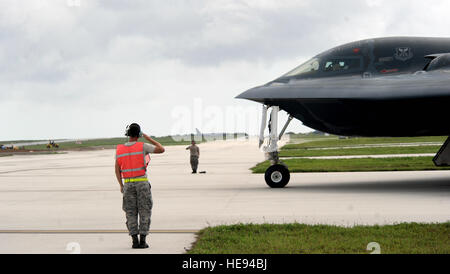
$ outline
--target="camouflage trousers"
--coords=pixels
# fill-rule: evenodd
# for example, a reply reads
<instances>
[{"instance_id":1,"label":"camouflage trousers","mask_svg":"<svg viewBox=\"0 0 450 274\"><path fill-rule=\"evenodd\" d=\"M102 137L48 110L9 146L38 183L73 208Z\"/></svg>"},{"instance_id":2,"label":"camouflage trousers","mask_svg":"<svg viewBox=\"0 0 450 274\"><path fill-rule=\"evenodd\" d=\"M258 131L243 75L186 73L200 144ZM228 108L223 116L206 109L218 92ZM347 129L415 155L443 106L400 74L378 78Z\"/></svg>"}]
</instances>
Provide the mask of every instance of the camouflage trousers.
<instances>
[{"instance_id":1,"label":"camouflage trousers","mask_svg":"<svg viewBox=\"0 0 450 274\"><path fill-rule=\"evenodd\" d=\"M135 234L147 235L150 227L151 220L151 216L153 204L151 192L151 187L149 182L130 182L124 184L123 191L123 205L122 207L125 212L126 216L126 224L130 235L137 235ZM138 221L138 216L139 218L139 224Z\"/></svg>"},{"instance_id":2,"label":"camouflage trousers","mask_svg":"<svg viewBox=\"0 0 450 274\"><path fill-rule=\"evenodd\" d=\"M199 157L197 156L191 155L190 157L190 161L191 167L193 171L197 171L198 165L198 161Z\"/></svg>"}]
</instances>

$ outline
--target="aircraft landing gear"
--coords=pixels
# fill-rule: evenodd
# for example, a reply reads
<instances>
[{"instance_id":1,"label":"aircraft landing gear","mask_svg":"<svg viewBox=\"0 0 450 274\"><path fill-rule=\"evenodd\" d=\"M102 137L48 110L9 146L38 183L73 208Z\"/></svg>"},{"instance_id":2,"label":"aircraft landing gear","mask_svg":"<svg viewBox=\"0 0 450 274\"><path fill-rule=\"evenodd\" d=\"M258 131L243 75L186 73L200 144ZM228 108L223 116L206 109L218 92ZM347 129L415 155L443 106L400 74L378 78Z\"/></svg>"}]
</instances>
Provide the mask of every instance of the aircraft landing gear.
<instances>
[{"instance_id":1,"label":"aircraft landing gear","mask_svg":"<svg viewBox=\"0 0 450 274\"><path fill-rule=\"evenodd\" d=\"M278 154L278 147L277 142L283 135L286 129L293 117L290 115L280 134L277 134L278 118L279 106L272 106L272 110L269 121L268 125L269 131L269 141L267 146L263 147L263 151L265 152L268 159L271 163L271 165L265 172L265 180L268 186L272 188L281 188L285 187L288 183L290 179L290 173L288 167L280 161ZM263 104L263 111L259 142L260 148L264 140L264 131L268 107Z\"/></svg>"}]
</instances>

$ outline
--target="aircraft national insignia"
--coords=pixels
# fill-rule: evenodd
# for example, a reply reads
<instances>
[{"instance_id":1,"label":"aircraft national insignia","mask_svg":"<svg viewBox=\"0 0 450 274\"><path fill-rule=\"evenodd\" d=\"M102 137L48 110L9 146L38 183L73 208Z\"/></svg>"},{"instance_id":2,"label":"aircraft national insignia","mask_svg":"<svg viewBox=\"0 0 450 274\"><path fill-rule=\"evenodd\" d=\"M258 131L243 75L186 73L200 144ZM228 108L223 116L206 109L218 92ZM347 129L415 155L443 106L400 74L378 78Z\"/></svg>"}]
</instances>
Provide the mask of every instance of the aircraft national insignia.
<instances>
[{"instance_id":1,"label":"aircraft national insignia","mask_svg":"<svg viewBox=\"0 0 450 274\"><path fill-rule=\"evenodd\" d=\"M405 61L412 58L413 56L413 54L411 48L407 47L398 47L397 49L396 47L394 58L401 61Z\"/></svg>"}]
</instances>

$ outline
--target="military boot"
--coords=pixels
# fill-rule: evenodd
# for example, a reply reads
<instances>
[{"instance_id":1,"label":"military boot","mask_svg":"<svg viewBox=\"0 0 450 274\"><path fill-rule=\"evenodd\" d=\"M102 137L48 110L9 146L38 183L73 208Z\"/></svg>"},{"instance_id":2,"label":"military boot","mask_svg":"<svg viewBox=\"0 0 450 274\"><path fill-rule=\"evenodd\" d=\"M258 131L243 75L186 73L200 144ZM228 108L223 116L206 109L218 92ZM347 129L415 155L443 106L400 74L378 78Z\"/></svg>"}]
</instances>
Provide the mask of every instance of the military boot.
<instances>
[{"instance_id":1,"label":"military boot","mask_svg":"<svg viewBox=\"0 0 450 274\"><path fill-rule=\"evenodd\" d=\"M149 246L146 242L146 235L140 235L140 239L139 248L148 248Z\"/></svg>"},{"instance_id":2,"label":"military boot","mask_svg":"<svg viewBox=\"0 0 450 274\"><path fill-rule=\"evenodd\" d=\"M138 235L132 235L132 248L139 248L140 244L139 243Z\"/></svg>"}]
</instances>

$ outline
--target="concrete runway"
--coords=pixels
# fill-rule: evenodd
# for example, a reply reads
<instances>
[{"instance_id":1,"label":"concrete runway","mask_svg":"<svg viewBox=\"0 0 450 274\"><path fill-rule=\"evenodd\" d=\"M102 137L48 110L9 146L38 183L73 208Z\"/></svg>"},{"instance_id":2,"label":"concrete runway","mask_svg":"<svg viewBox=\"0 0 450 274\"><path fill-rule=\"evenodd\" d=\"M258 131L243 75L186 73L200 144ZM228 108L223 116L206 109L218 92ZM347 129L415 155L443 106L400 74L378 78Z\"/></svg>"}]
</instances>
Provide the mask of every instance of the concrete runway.
<instances>
[{"instance_id":1,"label":"concrete runway","mask_svg":"<svg viewBox=\"0 0 450 274\"><path fill-rule=\"evenodd\" d=\"M70 152L66 154L0 157L0 253L70 253L70 243L75 242L82 253L182 253L195 239L194 231L208 226L244 222L267 223L299 222L313 224L319 223L349 226L357 224L389 224L401 222L442 222L450 220L450 171L338 173L303 173L291 174L290 184L284 189L271 189L266 186L262 174L251 174L249 168L264 159L255 141L218 141L200 145L201 153L199 170L206 170L207 174L190 174L189 155L184 146L166 147L166 154L152 156L150 171L154 204L149 249L135 250L130 249L130 237L126 234L125 217L121 207L122 197L114 175L114 150L79 152Z\"/></svg>"}]
</instances>

